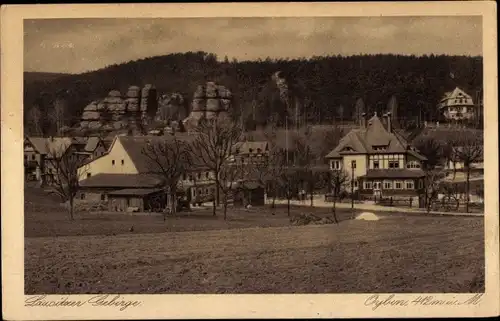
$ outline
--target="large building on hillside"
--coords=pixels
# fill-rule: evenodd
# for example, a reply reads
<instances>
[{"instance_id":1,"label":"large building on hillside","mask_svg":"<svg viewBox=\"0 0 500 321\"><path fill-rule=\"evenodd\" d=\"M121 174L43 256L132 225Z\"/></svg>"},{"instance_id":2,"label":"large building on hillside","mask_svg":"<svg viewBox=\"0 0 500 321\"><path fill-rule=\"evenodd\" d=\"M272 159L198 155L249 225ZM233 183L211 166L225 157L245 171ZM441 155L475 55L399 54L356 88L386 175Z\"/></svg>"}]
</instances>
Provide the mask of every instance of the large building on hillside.
<instances>
[{"instance_id":1,"label":"large building on hillside","mask_svg":"<svg viewBox=\"0 0 500 321\"><path fill-rule=\"evenodd\" d=\"M420 195L424 186L424 174L422 166L426 159L399 134L392 129L391 116L389 112L385 117L386 126L376 114L368 120L364 114L361 128L352 130L342 138L336 148L329 153L326 157L329 162L331 171L343 170L349 178L354 178L347 188L349 192L351 188L365 196L381 197L414 196Z\"/></svg>"},{"instance_id":2,"label":"large building on hillside","mask_svg":"<svg viewBox=\"0 0 500 321\"><path fill-rule=\"evenodd\" d=\"M440 111L447 120L473 120L478 114L477 110L475 110L479 107L475 105L471 96L461 89L457 87L452 92L446 92L440 101L438 107Z\"/></svg>"}]
</instances>

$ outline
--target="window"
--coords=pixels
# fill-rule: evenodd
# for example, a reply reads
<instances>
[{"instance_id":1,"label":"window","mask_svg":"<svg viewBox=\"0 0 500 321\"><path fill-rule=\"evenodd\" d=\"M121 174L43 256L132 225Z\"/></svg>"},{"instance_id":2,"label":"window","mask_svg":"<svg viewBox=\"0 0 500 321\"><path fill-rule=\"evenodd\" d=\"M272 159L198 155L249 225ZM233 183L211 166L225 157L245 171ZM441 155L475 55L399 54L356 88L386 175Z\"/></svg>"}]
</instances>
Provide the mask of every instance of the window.
<instances>
[{"instance_id":1,"label":"window","mask_svg":"<svg viewBox=\"0 0 500 321\"><path fill-rule=\"evenodd\" d=\"M35 160L35 155L33 153L32 158L32 160Z\"/></svg>"},{"instance_id":2,"label":"window","mask_svg":"<svg viewBox=\"0 0 500 321\"><path fill-rule=\"evenodd\" d=\"M87 173L87 178L91 177L91 173Z\"/></svg>"},{"instance_id":3,"label":"window","mask_svg":"<svg viewBox=\"0 0 500 321\"><path fill-rule=\"evenodd\" d=\"M121 165L124 165L124 160L122 158L121 163Z\"/></svg>"},{"instance_id":4,"label":"window","mask_svg":"<svg viewBox=\"0 0 500 321\"><path fill-rule=\"evenodd\" d=\"M358 186L358 181L354 181L354 185L353 183L354 188L357 188Z\"/></svg>"},{"instance_id":5,"label":"window","mask_svg":"<svg viewBox=\"0 0 500 321\"><path fill-rule=\"evenodd\" d=\"M24 159L27 160L28 156L26 155L24 155Z\"/></svg>"},{"instance_id":6,"label":"window","mask_svg":"<svg viewBox=\"0 0 500 321\"><path fill-rule=\"evenodd\" d=\"M197 176L198 179L201 179L201 173L198 173Z\"/></svg>"},{"instance_id":7,"label":"window","mask_svg":"<svg viewBox=\"0 0 500 321\"><path fill-rule=\"evenodd\" d=\"M384 185L384 189L392 189L392 182L388 181L385 181L383 187Z\"/></svg>"},{"instance_id":8,"label":"window","mask_svg":"<svg viewBox=\"0 0 500 321\"><path fill-rule=\"evenodd\" d=\"M207 187L205 190L206 195L207 193L207 196L209 191Z\"/></svg>"},{"instance_id":9,"label":"window","mask_svg":"<svg viewBox=\"0 0 500 321\"><path fill-rule=\"evenodd\" d=\"M416 169L421 167L419 163L415 161L411 161L407 163L407 168L412 169Z\"/></svg>"},{"instance_id":10,"label":"window","mask_svg":"<svg viewBox=\"0 0 500 321\"><path fill-rule=\"evenodd\" d=\"M409 189L414 189L414 182L412 181L407 181L406 184L406 188Z\"/></svg>"},{"instance_id":11,"label":"window","mask_svg":"<svg viewBox=\"0 0 500 321\"><path fill-rule=\"evenodd\" d=\"M373 188L376 189L380 189L381 187L381 182L374 182L373 184Z\"/></svg>"},{"instance_id":12,"label":"window","mask_svg":"<svg viewBox=\"0 0 500 321\"><path fill-rule=\"evenodd\" d=\"M261 154L259 153L261 153L261 149L259 148L257 148L257 153Z\"/></svg>"},{"instance_id":13,"label":"window","mask_svg":"<svg viewBox=\"0 0 500 321\"><path fill-rule=\"evenodd\" d=\"M371 189L372 187L372 182L370 181L365 181L364 184L364 189Z\"/></svg>"},{"instance_id":14,"label":"window","mask_svg":"<svg viewBox=\"0 0 500 321\"><path fill-rule=\"evenodd\" d=\"M400 182L395 182L395 189L402 189L402 183Z\"/></svg>"},{"instance_id":15,"label":"window","mask_svg":"<svg viewBox=\"0 0 500 321\"><path fill-rule=\"evenodd\" d=\"M399 168L399 161L389 161L389 168Z\"/></svg>"},{"instance_id":16,"label":"window","mask_svg":"<svg viewBox=\"0 0 500 321\"><path fill-rule=\"evenodd\" d=\"M193 196L196 196L196 189L193 189Z\"/></svg>"},{"instance_id":17,"label":"window","mask_svg":"<svg viewBox=\"0 0 500 321\"><path fill-rule=\"evenodd\" d=\"M83 192L80 196L81 200L84 200L85 199L85 195Z\"/></svg>"},{"instance_id":18,"label":"window","mask_svg":"<svg viewBox=\"0 0 500 321\"><path fill-rule=\"evenodd\" d=\"M422 189L423 187L423 180L421 179L419 179L419 189Z\"/></svg>"},{"instance_id":19,"label":"window","mask_svg":"<svg viewBox=\"0 0 500 321\"><path fill-rule=\"evenodd\" d=\"M335 170L339 170L340 168L340 161L338 160L332 160L331 163L331 169Z\"/></svg>"},{"instance_id":20,"label":"window","mask_svg":"<svg viewBox=\"0 0 500 321\"><path fill-rule=\"evenodd\" d=\"M373 168L375 169L379 169L379 161L374 161L373 164Z\"/></svg>"},{"instance_id":21,"label":"window","mask_svg":"<svg viewBox=\"0 0 500 321\"><path fill-rule=\"evenodd\" d=\"M352 161L351 162L351 168L356 169L356 161L354 160Z\"/></svg>"},{"instance_id":22,"label":"window","mask_svg":"<svg viewBox=\"0 0 500 321\"><path fill-rule=\"evenodd\" d=\"M115 160L112 160L112 164L114 167L115 163Z\"/></svg>"},{"instance_id":23,"label":"window","mask_svg":"<svg viewBox=\"0 0 500 321\"><path fill-rule=\"evenodd\" d=\"M182 180L186 180L187 179L187 175L184 173L182 176Z\"/></svg>"},{"instance_id":24,"label":"window","mask_svg":"<svg viewBox=\"0 0 500 321\"><path fill-rule=\"evenodd\" d=\"M189 176L189 180L192 181L193 179L193 175L190 174Z\"/></svg>"},{"instance_id":25,"label":"window","mask_svg":"<svg viewBox=\"0 0 500 321\"><path fill-rule=\"evenodd\" d=\"M253 151L253 149L251 148L249 148L249 153L252 153Z\"/></svg>"},{"instance_id":26,"label":"window","mask_svg":"<svg viewBox=\"0 0 500 321\"><path fill-rule=\"evenodd\" d=\"M209 172L206 172L205 176L207 180L209 177Z\"/></svg>"},{"instance_id":27,"label":"window","mask_svg":"<svg viewBox=\"0 0 500 321\"><path fill-rule=\"evenodd\" d=\"M101 194L101 200L104 201L105 199L105 194Z\"/></svg>"}]
</instances>

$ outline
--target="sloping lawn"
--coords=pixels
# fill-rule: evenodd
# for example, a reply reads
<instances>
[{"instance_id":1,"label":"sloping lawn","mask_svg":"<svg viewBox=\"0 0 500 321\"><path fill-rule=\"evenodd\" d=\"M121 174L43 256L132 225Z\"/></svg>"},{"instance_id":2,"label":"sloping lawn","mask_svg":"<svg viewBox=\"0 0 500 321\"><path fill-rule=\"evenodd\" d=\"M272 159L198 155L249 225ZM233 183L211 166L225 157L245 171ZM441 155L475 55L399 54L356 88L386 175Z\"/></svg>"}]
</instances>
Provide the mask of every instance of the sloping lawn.
<instances>
[{"instance_id":1,"label":"sloping lawn","mask_svg":"<svg viewBox=\"0 0 500 321\"><path fill-rule=\"evenodd\" d=\"M484 258L483 219L466 217L401 217L387 216L378 221L344 221L337 225L257 228L140 234L45 237L25 237L25 290L26 294L43 293L288 293L435 292L473 292L484 291Z\"/></svg>"}]
</instances>

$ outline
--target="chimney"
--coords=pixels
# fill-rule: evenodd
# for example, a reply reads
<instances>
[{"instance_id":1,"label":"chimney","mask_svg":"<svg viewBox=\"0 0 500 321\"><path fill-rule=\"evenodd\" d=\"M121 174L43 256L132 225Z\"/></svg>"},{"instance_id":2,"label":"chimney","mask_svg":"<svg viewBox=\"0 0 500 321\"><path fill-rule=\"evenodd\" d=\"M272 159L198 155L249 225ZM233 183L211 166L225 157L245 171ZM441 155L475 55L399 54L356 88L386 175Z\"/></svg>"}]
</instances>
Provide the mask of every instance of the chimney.
<instances>
[{"instance_id":1,"label":"chimney","mask_svg":"<svg viewBox=\"0 0 500 321\"><path fill-rule=\"evenodd\" d=\"M366 128L366 113L362 113L361 116L361 126L362 128Z\"/></svg>"},{"instance_id":2,"label":"chimney","mask_svg":"<svg viewBox=\"0 0 500 321\"><path fill-rule=\"evenodd\" d=\"M392 133L392 114L391 112L387 112L386 116L387 118L387 128L388 132Z\"/></svg>"}]
</instances>

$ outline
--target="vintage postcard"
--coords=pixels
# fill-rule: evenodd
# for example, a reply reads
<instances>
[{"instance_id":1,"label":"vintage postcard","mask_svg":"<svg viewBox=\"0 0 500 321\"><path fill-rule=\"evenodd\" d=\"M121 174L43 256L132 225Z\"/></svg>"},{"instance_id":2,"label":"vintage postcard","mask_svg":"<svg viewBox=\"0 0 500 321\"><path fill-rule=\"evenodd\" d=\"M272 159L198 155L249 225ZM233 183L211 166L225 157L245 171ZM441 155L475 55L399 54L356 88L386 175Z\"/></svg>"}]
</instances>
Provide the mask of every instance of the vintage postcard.
<instances>
[{"instance_id":1,"label":"vintage postcard","mask_svg":"<svg viewBox=\"0 0 500 321\"><path fill-rule=\"evenodd\" d=\"M149 4L99 5L37 5L1 6L1 102L2 278L3 314L7 320L94 319L448 317L495 316L499 314L498 112L496 4L488 1L441 2L341 3Z\"/></svg>"}]
</instances>

